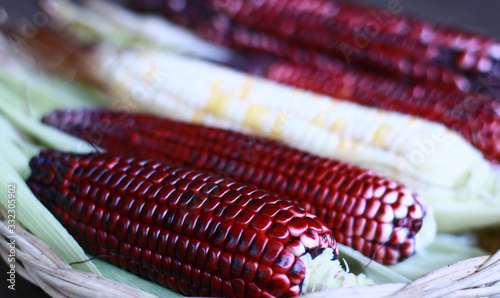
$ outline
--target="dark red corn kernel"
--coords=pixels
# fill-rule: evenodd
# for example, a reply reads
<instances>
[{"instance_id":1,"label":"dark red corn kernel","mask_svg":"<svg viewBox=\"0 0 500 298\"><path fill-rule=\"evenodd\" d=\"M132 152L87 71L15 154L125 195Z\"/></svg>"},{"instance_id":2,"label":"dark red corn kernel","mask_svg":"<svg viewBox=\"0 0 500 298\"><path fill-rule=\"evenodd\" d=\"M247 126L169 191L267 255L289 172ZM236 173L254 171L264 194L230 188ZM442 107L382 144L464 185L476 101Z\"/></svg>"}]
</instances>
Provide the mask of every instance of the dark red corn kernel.
<instances>
[{"instance_id":1,"label":"dark red corn kernel","mask_svg":"<svg viewBox=\"0 0 500 298\"><path fill-rule=\"evenodd\" d=\"M244 296L247 297L260 297L262 293L262 291L258 286L253 283L248 283L250 284L246 284L245 289Z\"/></svg>"},{"instance_id":2,"label":"dark red corn kernel","mask_svg":"<svg viewBox=\"0 0 500 298\"><path fill-rule=\"evenodd\" d=\"M231 272L232 254L227 252L222 252L219 258L218 268L218 272L221 278L224 279L229 279L233 276L231 276Z\"/></svg>"},{"instance_id":3,"label":"dark red corn kernel","mask_svg":"<svg viewBox=\"0 0 500 298\"><path fill-rule=\"evenodd\" d=\"M270 282L269 282L267 287L268 293L274 296L279 295L279 291L276 291L276 289L279 289L284 287L289 289L290 285L290 281L285 274L274 274L276 275L272 276Z\"/></svg>"},{"instance_id":4,"label":"dark red corn kernel","mask_svg":"<svg viewBox=\"0 0 500 298\"><path fill-rule=\"evenodd\" d=\"M167 281L167 287L175 291L180 292L180 291L177 280L175 277L168 277L166 281Z\"/></svg>"},{"instance_id":5,"label":"dark red corn kernel","mask_svg":"<svg viewBox=\"0 0 500 298\"><path fill-rule=\"evenodd\" d=\"M191 275L192 285L192 289L196 289L196 291L199 291L199 287L201 286L201 271L199 268L193 267L192 268Z\"/></svg>"},{"instance_id":6,"label":"dark red corn kernel","mask_svg":"<svg viewBox=\"0 0 500 298\"><path fill-rule=\"evenodd\" d=\"M134 245L137 243L137 236L139 232L141 225L142 224L138 221L131 221L131 222L127 230L127 236L126 241L131 244Z\"/></svg>"},{"instance_id":7,"label":"dark red corn kernel","mask_svg":"<svg viewBox=\"0 0 500 298\"><path fill-rule=\"evenodd\" d=\"M264 251L262 256L261 263L268 266L272 265L276 260L278 257L280 253L284 248L283 244L282 244L278 242L270 242L266 247Z\"/></svg>"},{"instance_id":8,"label":"dark red corn kernel","mask_svg":"<svg viewBox=\"0 0 500 298\"><path fill-rule=\"evenodd\" d=\"M127 268L128 266L128 260L126 260L126 259L122 257L118 257L117 259L117 263L119 264L118 266L122 268Z\"/></svg>"},{"instance_id":9,"label":"dark red corn kernel","mask_svg":"<svg viewBox=\"0 0 500 298\"><path fill-rule=\"evenodd\" d=\"M222 279L219 277L215 275L214 274L211 278L211 296L218 297L222 296Z\"/></svg>"},{"instance_id":10,"label":"dark red corn kernel","mask_svg":"<svg viewBox=\"0 0 500 298\"><path fill-rule=\"evenodd\" d=\"M224 280L222 286L222 296L225 297L236 297L236 292L233 288L233 286L229 280Z\"/></svg>"},{"instance_id":11,"label":"dark red corn kernel","mask_svg":"<svg viewBox=\"0 0 500 298\"><path fill-rule=\"evenodd\" d=\"M275 239L281 242L281 243L285 243L289 240L290 236L290 233L288 229L284 224L279 223L275 223L268 229L267 234L270 238Z\"/></svg>"},{"instance_id":12,"label":"dark red corn kernel","mask_svg":"<svg viewBox=\"0 0 500 298\"><path fill-rule=\"evenodd\" d=\"M234 294L233 284L240 285L233 280L240 277L248 279L242 291L250 293L258 292L264 295L290 296L296 292L288 290L301 284L296 272L287 273L289 268L280 268L281 264L287 264L280 255L288 255L282 243L249 227L236 223L236 215L223 217L224 211L217 215L214 208L203 208L218 200L217 205L240 209L238 214L253 213L257 227L273 226L276 212L263 211L264 208L252 208L261 204L252 203L257 200L266 202L270 206L285 203L281 197L263 192L250 185L245 185L215 177L197 175L197 171L154 163L144 163L145 169L159 169L170 176L180 175L181 179L194 179L189 183L185 183L165 198L154 201L138 198L139 186L131 194L128 188L120 190L120 184L115 185L105 201L100 201L103 207L96 206L97 197L91 194L67 192L68 185L82 183L91 179L94 172L102 175L102 169L112 172L125 184L132 186L135 182L135 175L140 181L142 171L133 170L133 174L122 175L136 159L106 154L75 155L57 152L45 151L30 162L32 173L27 183L46 206L54 210L57 217L82 246L94 254L105 254L107 260L145 278L149 278L184 294L195 293L217 295ZM72 167L80 166L84 168L80 173L90 173L88 177L71 175L60 181L51 180L49 184L40 173L49 158L51 163L56 160L61 166ZM209 193L210 199L195 203L202 188L196 177L202 177L204 183L216 184L239 191L244 199L235 203L234 198L228 197L228 202L216 192ZM210 226L201 233L193 233L193 226L185 223L194 217L198 219L196 225ZM333 248L336 252L336 247L330 235L323 236L330 241L318 243L317 249ZM151 218L164 206L170 206L170 211L160 213L166 218L159 221L161 225ZM194 192L197 196L188 196L182 204L178 203L179 197L175 192ZM65 204L65 200L84 203L71 206L73 210L64 211L60 206ZM314 217L294 206L294 217ZM100 228L91 224L96 221L94 213L102 215ZM305 231L314 233L322 223L310 222L312 230ZM64 196L47 196L55 190L68 193ZM74 219L68 215L75 212L86 215ZM131 206L126 208L129 196L136 198ZM94 193L99 193L108 186L99 185ZM292 255L294 264L302 263L297 256ZM242 248L249 252L245 255L236 252ZM271 290L267 288L269 280L275 283ZM297 282L283 281L290 276ZM59 174L57 167L53 167L54 176ZM155 184L168 183L166 178ZM323 226L322 231L329 234L328 228ZM225 250L227 243L234 248ZM275 273L276 269L281 269L280 273ZM296 235L299 242L301 235ZM59 206L55 205L56 197ZM89 171L87 167L96 169ZM266 264L260 262L261 257Z\"/></svg>"},{"instance_id":13,"label":"dark red corn kernel","mask_svg":"<svg viewBox=\"0 0 500 298\"><path fill-rule=\"evenodd\" d=\"M143 249L141 252L141 262L139 263L143 264L141 265L147 268L151 268L152 266L152 251L148 249Z\"/></svg>"},{"instance_id":14,"label":"dark red corn kernel","mask_svg":"<svg viewBox=\"0 0 500 298\"><path fill-rule=\"evenodd\" d=\"M172 276L172 258L168 256L163 256L161 263L162 269L162 273L170 277Z\"/></svg>"},{"instance_id":15,"label":"dark red corn kernel","mask_svg":"<svg viewBox=\"0 0 500 298\"><path fill-rule=\"evenodd\" d=\"M147 247L148 243L148 237L150 232L151 226L147 225L148 224L141 223L141 225L137 233L137 245L141 247Z\"/></svg>"},{"instance_id":16,"label":"dark red corn kernel","mask_svg":"<svg viewBox=\"0 0 500 298\"><path fill-rule=\"evenodd\" d=\"M290 276L291 274L290 281L291 283L295 283L295 285L297 281L303 279L306 273L305 270L306 272L305 264L304 266L303 262L299 262L295 261L293 265L289 271L287 272Z\"/></svg>"},{"instance_id":17,"label":"dark red corn kernel","mask_svg":"<svg viewBox=\"0 0 500 298\"><path fill-rule=\"evenodd\" d=\"M76 200L72 206L71 207L71 215L73 219L78 220L80 219L82 210L84 203L84 201L80 200Z\"/></svg>"},{"instance_id":18,"label":"dark red corn kernel","mask_svg":"<svg viewBox=\"0 0 500 298\"><path fill-rule=\"evenodd\" d=\"M270 281L273 276L273 271L270 267L264 266L259 266L256 273L255 278L255 284L261 288L267 288L268 285Z\"/></svg>"},{"instance_id":19,"label":"dark red corn kernel","mask_svg":"<svg viewBox=\"0 0 500 298\"><path fill-rule=\"evenodd\" d=\"M131 258L131 248L130 244L129 244L125 242L121 242L119 248L119 255L123 257L128 260Z\"/></svg>"},{"instance_id":20,"label":"dark red corn kernel","mask_svg":"<svg viewBox=\"0 0 500 298\"><path fill-rule=\"evenodd\" d=\"M233 224L229 222L222 222L217 228L216 233L215 231L214 236L211 240L214 246L221 248L223 247L228 238L228 235L233 226Z\"/></svg>"},{"instance_id":21,"label":"dark red corn kernel","mask_svg":"<svg viewBox=\"0 0 500 298\"><path fill-rule=\"evenodd\" d=\"M238 278L242 275L246 260L246 258L239 254L235 254L231 261L231 265L230 274L233 278Z\"/></svg>"},{"instance_id":22,"label":"dark red corn kernel","mask_svg":"<svg viewBox=\"0 0 500 298\"><path fill-rule=\"evenodd\" d=\"M118 227L115 231L118 240L122 241L126 241L129 233L129 228L131 223L131 219L125 217L121 217L117 225Z\"/></svg>"},{"instance_id":23,"label":"dark red corn kernel","mask_svg":"<svg viewBox=\"0 0 500 298\"><path fill-rule=\"evenodd\" d=\"M284 273L291 269L293 265L295 260L294 256L290 251L286 250L282 250L272 267L273 270L278 273Z\"/></svg>"},{"instance_id":24,"label":"dark red corn kernel","mask_svg":"<svg viewBox=\"0 0 500 298\"><path fill-rule=\"evenodd\" d=\"M272 224L272 222L271 218L265 215L258 215L256 216L255 216L250 225L251 228L261 233L266 233L266 232Z\"/></svg>"},{"instance_id":25,"label":"dark red corn kernel","mask_svg":"<svg viewBox=\"0 0 500 298\"><path fill-rule=\"evenodd\" d=\"M257 262L252 261L249 260L244 264L241 276L244 281L246 282L250 282L254 280L256 273L259 267Z\"/></svg>"},{"instance_id":26,"label":"dark red corn kernel","mask_svg":"<svg viewBox=\"0 0 500 298\"><path fill-rule=\"evenodd\" d=\"M110 235L108 234L107 240L106 247L109 251L114 253L118 253L119 249L118 247L119 245L119 241L116 236ZM82 242L81 240L80 242Z\"/></svg>"},{"instance_id":27,"label":"dark red corn kernel","mask_svg":"<svg viewBox=\"0 0 500 298\"><path fill-rule=\"evenodd\" d=\"M172 275L176 280L180 280L181 278L181 269L182 263L179 261L173 258L172 261Z\"/></svg>"},{"instance_id":28,"label":"dark red corn kernel","mask_svg":"<svg viewBox=\"0 0 500 298\"><path fill-rule=\"evenodd\" d=\"M264 235L257 232L255 236L252 240L247 253L248 258L256 261L260 261L265 249L267 244L268 244L268 238L264 236Z\"/></svg>"},{"instance_id":29,"label":"dark red corn kernel","mask_svg":"<svg viewBox=\"0 0 500 298\"><path fill-rule=\"evenodd\" d=\"M249 229L244 229L243 233L238 246L238 250L237 252L242 255L246 256L253 242L257 235L257 232L254 231Z\"/></svg>"}]
</instances>

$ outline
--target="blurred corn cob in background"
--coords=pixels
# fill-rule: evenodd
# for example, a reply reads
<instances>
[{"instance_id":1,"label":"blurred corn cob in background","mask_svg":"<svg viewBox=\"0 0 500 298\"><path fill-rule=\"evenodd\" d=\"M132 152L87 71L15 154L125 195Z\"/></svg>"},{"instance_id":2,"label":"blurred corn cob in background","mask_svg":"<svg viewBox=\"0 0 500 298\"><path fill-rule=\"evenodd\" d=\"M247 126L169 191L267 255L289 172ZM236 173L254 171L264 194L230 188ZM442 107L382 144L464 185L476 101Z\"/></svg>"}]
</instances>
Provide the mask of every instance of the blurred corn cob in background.
<instances>
[{"instance_id":1,"label":"blurred corn cob in background","mask_svg":"<svg viewBox=\"0 0 500 298\"><path fill-rule=\"evenodd\" d=\"M189 27L206 39L237 48L270 53L300 63L328 69L329 61L337 59L362 66L380 73L398 78L403 77L418 81L428 81L442 84L453 85L462 90L476 91L481 86L480 78L486 78L493 82L500 80L500 69L498 59L500 55L500 43L492 38L433 24L417 18L402 15L390 11L366 7L360 5L328 0L289 1L283 0L258 1L246 0L223 1L219 0L198 0L183 2L161 0L155 1L129 0L127 4L138 11L162 14L179 24Z\"/></svg>"}]
</instances>

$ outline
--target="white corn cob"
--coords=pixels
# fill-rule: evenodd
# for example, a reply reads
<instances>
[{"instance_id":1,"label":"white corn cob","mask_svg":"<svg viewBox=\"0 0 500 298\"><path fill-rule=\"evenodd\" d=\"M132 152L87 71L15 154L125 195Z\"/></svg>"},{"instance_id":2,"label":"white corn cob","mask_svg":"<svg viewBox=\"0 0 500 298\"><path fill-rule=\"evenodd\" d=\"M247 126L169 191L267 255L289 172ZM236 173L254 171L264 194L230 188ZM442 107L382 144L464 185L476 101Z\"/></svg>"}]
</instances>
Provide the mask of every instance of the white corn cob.
<instances>
[{"instance_id":1,"label":"white corn cob","mask_svg":"<svg viewBox=\"0 0 500 298\"><path fill-rule=\"evenodd\" d=\"M109 2L97 0L84 0L85 6L76 5L66 0L45 0L41 4L48 12L56 9L48 7L57 7L57 13L51 14L58 23L85 40L93 40L104 37L108 41L120 45L134 44L135 47L156 47L220 61L226 61L232 54L231 50L211 43L201 39L185 29L170 23L160 16L143 16L134 14L123 8Z\"/></svg>"},{"instance_id":2,"label":"white corn cob","mask_svg":"<svg viewBox=\"0 0 500 298\"><path fill-rule=\"evenodd\" d=\"M281 85L207 62L174 54L148 50L121 49L102 45L89 58L93 67L89 72L106 87L112 97L125 100L124 105L172 117L177 119L249 132L279 140L287 144L318 155L344 160L364 167L376 170L404 183L416 191L436 209L439 229L445 232L500 222L500 188L499 176L481 154L456 133L439 124L400 114L369 108ZM446 214L453 218L445 218L440 214Z\"/></svg>"}]
</instances>

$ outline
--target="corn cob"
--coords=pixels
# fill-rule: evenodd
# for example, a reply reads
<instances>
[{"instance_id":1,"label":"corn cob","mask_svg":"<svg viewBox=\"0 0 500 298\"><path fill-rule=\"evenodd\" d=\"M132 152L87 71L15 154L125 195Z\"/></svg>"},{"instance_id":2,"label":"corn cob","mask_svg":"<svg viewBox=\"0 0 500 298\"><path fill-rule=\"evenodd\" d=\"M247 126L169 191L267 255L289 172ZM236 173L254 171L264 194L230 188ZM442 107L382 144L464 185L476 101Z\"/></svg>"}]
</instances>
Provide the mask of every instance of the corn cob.
<instances>
[{"instance_id":1,"label":"corn cob","mask_svg":"<svg viewBox=\"0 0 500 298\"><path fill-rule=\"evenodd\" d=\"M177 122L152 116L119 112L83 110L85 111L56 111L43 119L46 123L103 148L112 153L132 154L174 162L200 169L227 175L236 180L255 185L263 189L289 197L293 202L314 214L328 225L338 242L354 248L378 262L385 264L394 264L405 259L415 252L415 236L420 230L425 213L425 208L415 195L401 185L379 175L344 163L314 156L288 147L269 140L248 136L230 131ZM422 247L431 242L433 235L424 235L430 239L420 237L418 245Z\"/></svg>"},{"instance_id":2,"label":"corn cob","mask_svg":"<svg viewBox=\"0 0 500 298\"><path fill-rule=\"evenodd\" d=\"M377 76L358 70L350 69L340 64L335 67L330 67L328 72L283 61L277 61L266 66L261 65L257 71L268 79L296 87L344 99L361 104L375 107L390 111L394 111L419 117L441 123L459 133L470 143L480 150L487 159L494 164L500 164L500 115L496 112L500 106L496 100L483 96L468 95L458 91L444 90L438 86L432 87L425 84L415 84L410 86L389 78Z\"/></svg>"},{"instance_id":3,"label":"corn cob","mask_svg":"<svg viewBox=\"0 0 500 298\"><path fill-rule=\"evenodd\" d=\"M67 68L78 77L86 78L107 94L108 103L117 107L151 112L186 121L220 127L228 124L231 129L267 137L316 155L345 161L379 172L404 184L414 191L435 209L439 231L458 231L497 223L500 210L496 207L500 196L500 177L482 155L457 134L438 124L403 115L365 107L277 84L190 57L147 49L120 48L102 43L94 43L92 47L83 47L70 37L59 34L52 34L48 43L44 34L27 40L26 46L42 62L63 59L51 47L56 47L60 53L65 47L73 58L58 64L58 68ZM188 112L184 113L176 108L182 105L188 107Z\"/></svg>"},{"instance_id":4,"label":"corn cob","mask_svg":"<svg viewBox=\"0 0 500 298\"><path fill-rule=\"evenodd\" d=\"M349 62L359 63L378 72L389 73L398 78L404 76L419 80L427 80L442 83L454 84L461 90L467 89L472 92L494 92L498 87L499 72L497 60L500 56L500 43L491 38L433 24L419 19L406 16L389 15L389 20L381 20L387 16L388 12L366 8L356 5L332 1L316 0L306 2L300 1L293 2L280 0L268 1L261 5L251 1L240 1L242 7L238 10L238 4L215 0L206 0L219 12L226 12L232 19L252 28L259 28L266 32L274 32L275 36L282 38L287 34L287 40L309 49L321 49L330 56L336 56ZM295 21L297 30L290 32L295 26L289 26ZM336 10L335 16L331 17L332 10ZM335 44L335 40L340 40L337 48Z\"/></svg>"},{"instance_id":5,"label":"corn cob","mask_svg":"<svg viewBox=\"0 0 500 298\"><path fill-rule=\"evenodd\" d=\"M383 12L365 9L358 6L322 0L291 1L229 1L207 0L189 1L181 8L176 6L175 2L164 1L163 5L150 5L148 1L130 0L130 6L138 11L162 13L174 22L189 27L204 38L233 47L260 51L291 59L297 63L325 68L331 59L339 59L399 78L406 77L415 80L445 83L463 90L467 89L471 91L484 90L485 82L494 80L491 58L481 56L476 45L474 53L451 48L439 43L426 43L421 41L420 37L425 38L432 34L432 25L406 17L394 17L389 14L388 24L382 24L380 18L387 18ZM493 51L495 44L490 38L488 42L483 38L482 44ZM470 44L479 41L482 37L476 37ZM416 26L414 31L406 33L412 26Z\"/></svg>"},{"instance_id":6,"label":"corn cob","mask_svg":"<svg viewBox=\"0 0 500 298\"><path fill-rule=\"evenodd\" d=\"M172 166L153 160L109 154L96 154L80 155L51 151L43 151L29 162L32 172L27 182L34 193L85 249L95 255L103 256L112 263L141 276L159 283L185 295L204 296L270 297L279 296L294 296L301 293L301 287L310 280L307 274L313 271L308 261L326 253L329 260L336 260L338 255L336 244L329 229L314 216L297 207L282 197L269 194L254 187L186 168ZM333 276L317 277L319 282L331 283Z\"/></svg>"}]
</instances>

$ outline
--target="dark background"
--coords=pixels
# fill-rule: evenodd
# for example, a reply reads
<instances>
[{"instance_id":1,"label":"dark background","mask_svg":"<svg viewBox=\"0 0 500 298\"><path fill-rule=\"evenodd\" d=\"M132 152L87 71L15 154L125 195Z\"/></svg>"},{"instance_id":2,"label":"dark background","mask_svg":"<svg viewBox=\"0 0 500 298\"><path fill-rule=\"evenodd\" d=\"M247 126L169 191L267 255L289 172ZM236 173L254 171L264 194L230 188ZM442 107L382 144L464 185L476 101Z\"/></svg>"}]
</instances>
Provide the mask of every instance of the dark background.
<instances>
[{"instance_id":1,"label":"dark background","mask_svg":"<svg viewBox=\"0 0 500 298\"><path fill-rule=\"evenodd\" d=\"M484 0L480 1L460 0L399 0L403 8L405 13L421 16L441 24L450 24L471 31L493 36L500 38L500 1L496 0ZM14 292L7 289L6 273L8 270L6 264L0 260L0 297L6 297L19 298L24 297L47 297L42 290L24 281L18 276L16 282L16 291ZM10 17L26 17L29 21L36 12L35 6L33 0L0 0L0 9L4 8ZM351 0L348 2L353 2L366 3L383 8L387 8L390 2L395 0ZM113 2L122 2L125 0L116 0ZM0 20L2 19L2 14L0 10Z\"/></svg>"}]
</instances>

